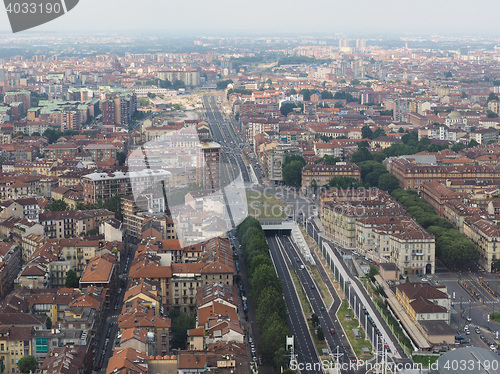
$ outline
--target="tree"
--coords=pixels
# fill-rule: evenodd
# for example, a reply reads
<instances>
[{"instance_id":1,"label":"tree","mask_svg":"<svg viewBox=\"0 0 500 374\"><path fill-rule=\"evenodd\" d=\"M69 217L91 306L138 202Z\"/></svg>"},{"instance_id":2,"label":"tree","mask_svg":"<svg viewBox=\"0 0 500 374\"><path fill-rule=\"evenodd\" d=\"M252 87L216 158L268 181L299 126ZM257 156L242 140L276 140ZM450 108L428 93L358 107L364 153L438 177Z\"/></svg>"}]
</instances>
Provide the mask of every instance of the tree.
<instances>
[{"instance_id":1,"label":"tree","mask_svg":"<svg viewBox=\"0 0 500 374\"><path fill-rule=\"evenodd\" d=\"M50 145L54 143L62 136L62 132L58 131L52 129L48 129L44 131L42 135L47 138L47 139Z\"/></svg>"},{"instance_id":2,"label":"tree","mask_svg":"<svg viewBox=\"0 0 500 374\"><path fill-rule=\"evenodd\" d=\"M371 160L373 159L373 156L367 148L363 147L360 147L356 152L352 154L351 158L351 162L357 164L364 161Z\"/></svg>"},{"instance_id":3,"label":"tree","mask_svg":"<svg viewBox=\"0 0 500 374\"><path fill-rule=\"evenodd\" d=\"M318 340L320 341L324 341L325 337L324 336L323 329L320 327L318 327L316 331L316 335Z\"/></svg>"},{"instance_id":4,"label":"tree","mask_svg":"<svg viewBox=\"0 0 500 374\"><path fill-rule=\"evenodd\" d=\"M356 188L363 186L357 178L340 176L338 177L331 178L328 184L328 187L333 188L343 189Z\"/></svg>"},{"instance_id":5,"label":"tree","mask_svg":"<svg viewBox=\"0 0 500 374\"><path fill-rule=\"evenodd\" d=\"M370 264L370 267L368 272L367 275L368 278L373 280L375 276L379 274L379 270L378 267L372 264Z\"/></svg>"},{"instance_id":6,"label":"tree","mask_svg":"<svg viewBox=\"0 0 500 374\"><path fill-rule=\"evenodd\" d=\"M400 127L398 131L398 133L404 133L404 131L403 127Z\"/></svg>"},{"instance_id":7,"label":"tree","mask_svg":"<svg viewBox=\"0 0 500 374\"><path fill-rule=\"evenodd\" d=\"M60 211L64 211L68 210L68 206L66 202L62 198L57 200L53 200L47 205L47 209L52 212Z\"/></svg>"},{"instance_id":8,"label":"tree","mask_svg":"<svg viewBox=\"0 0 500 374\"><path fill-rule=\"evenodd\" d=\"M113 196L106 200L105 205L104 203L105 208L115 213L115 218L118 220L122 221L123 217L122 212L122 208L121 201L122 197L117 194Z\"/></svg>"},{"instance_id":9,"label":"tree","mask_svg":"<svg viewBox=\"0 0 500 374\"><path fill-rule=\"evenodd\" d=\"M317 92L317 90L312 90L312 91L308 89L302 89L298 92L303 96L303 100L306 101L310 101L311 96L312 94Z\"/></svg>"},{"instance_id":10,"label":"tree","mask_svg":"<svg viewBox=\"0 0 500 374\"><path fill-rule=\"evenodd\" d=\"M311 322L313 326L313 327L317 327L319 324L320 323L319 318L314 312L311 316Z\"/></svg>"},{"instance_id":11,"label":"tree","mask_svg":"<svg viewBox=\"0 0 500 374\"><path fill-rule=\"evenodd\" d=\"M285 157L285 161L282 167L282 172L284 183L289 186L300 187L301 183L301 175L302 167L306 165L306 163L303 157L299 155L291 155Z\"/></svg>"},{"instance_id":12,"label":"tree","mask_svg":"<svg viewBox=\"0 0 500 374\"><path fill-rule=\"evenodd\" d=\"M218 90L222 90L226 89L229 84L233 83L234 82L231 79L219 81L216 83L216 87Z\"/></svg>"},{"instance_id":13,"label":"tree","mask_svg":"<svg viewBox=\"0 0 500 374\"><path fill-rule=\"evenodd\" d=\"M293 161L290 163L285 165L282 172L283 180L286 185L296 187L301 187L301 179L302 175L301 173L303 165L300 161Z\"/></svg>"},{"instance_id":14,"label":"tree","mask_svg":"<svg viewBox=\"0 0 500 374\"><path fill-rule=\"evenodd\" d=\"M372 139L376 139L381 136L385 136L386 135L385 131L381 128L378 128L373 132Z\"/></svg>"},{"instance_id":15,"label":"tree","mask_svg":"<svg viewBox=\"0 0 500 374\"><path fill-rule=\"evenodd\" d=\"M311 189L313 194L316 194L317 190L318 187L317 182L314 178L311 182Z\"/></svg>"},{"instance_id":16,"label":"tree","mask_svg":"<svg viewBox=\"0 0 500 374\"><path fill-rule=\"evenodd\" d=\"M500 259L498 259L494 262L494 266L497 271L499 271L500 269Z\"/></svg>"},{"instance_id":17,"label":"tree","mask_svg":"<svg viewBox=\"0 0 500 374\"><path fill-rule=\"evenodd\" d=\"M280 279L277 276L273 266L268 264L263 264L258 266L253 273L252 278L250 281L252 291L255 295L258 301L264 290L269 287L273 287L278 293L282 293L282 287Z\"/></svg>"},{"instance_id":18,"label":"tree","mask_svg":"<svg viewBox=\"0 0 500 374\"><path fill-rule=\"evenodd\" d=\"M351 82L351 85L359 85L360 83L361 82L357 79L353 79Z\"/></svg>"},{"instance_id":19,"label":"tree","mask_svg":"<svg viewBox=\"0 0 500 374\"><path fill-rule=\"evenodd\" d=\"M171 320L171 330L170 330L172 338L170 343L172 348L181 349L186 349L187 339L187 331L195 327L196 322L196 318L194 314L187 314L177 308L173 308L169 313L169 317Z\"/></svg>"},{"instance_id":20,"label":"tree","mask_svg":"<svg viewBox=\"0 0 500 374\"><path fill-rule=\"evenodd\" d=\"M19 358L18 365L19 371L22 373L33 373L37 371L38 365L37 359L33 356L28 355L30 356L25 356L20 359Z\"/></svg>"},{"instance_id":21,"label":"tree","mask_svg":"<svg viewBox=\"0 0 500 374\"><path fill-rule=\"evenodd\" d=\"M70 269L66 274L65 285L68 288L78 288L79 286L79 281L77 277L76 273L74 270Z\"/></svg>"},{"instance_id":22,"label":"tree","mask_svg":"<svg viewBox=\"0 0 500 374\"><path fill-rule=\"evenodd\" d=\"M88 230L86 234L86 236L92 236L99 235L99 230L98 228L95 228Z\"/></svg>"},{"instance_id":23,"label":"tree","mask_svg":"<svg viewBox=\"0 0 500 374\"><path fill-rule=\"evenodd\" d=\"M337 102L334 104L334 108L341 108L345 105L341 104L343 103L339 101L340 102Z\"/></svg>"},{"instance_id":24,"label":"tree","mask_svg":"<svg viewBox=\"0 0 500 374\"><path fill-rule=\"evenodd\" d=\"M487 110L487 117L490 118L497 118L499 117L498 114L490 110Z\"/></svg>"},{"instance_id":25,"label":"tree","mask_svg":"<svg viewBox=\"0 0 500 374\"><path fill-rule=\"evenodd\" d=\"M487 97L487 102L494 101L498 101L499 99L498 94L497 96L494 92L490 92L488 98Z\"/></svg>"},{"instance_id":26,"label":"tree","mask_svg":"<svg viewBox=\"0 0 500 374\"><path fill-rule=\"evenodd\" d=\"M474 139L470 140L470 141L467 146L467 148L470 148L478 146L480 144Z\"/></svg>"},{"instance_id":27,"label":"tree","mask_svg":"<svg viewBox=\"0 0 500 374\"><path fill-rule=\"evenodd\" d=\"M378 182L378 187L381 189L386 191L390 193L395 190L399 188L399 181L394 175L389 173L385 173L385 174L380 175Z\"/></svg>"},{"instance_id":28,"label":"tree","mask_svg":"<svg viewBox=\"0 0 500 374\"><path fill-rule=\"evenodd\" d=\"M318 164L318 163L322 163L328 165L335 165L336 163L341 161L340 158L331 156L332 155L325 154L322 158L315 162Z\"/></svg>"},{"instance_id":29,"label":"tree","mask_svg":"<svg viewBox=\"0 0 500 374\"><path fill-rule=\"evenodd\" d=\"M280 108L280 111L283 116L287 116L289 113L293 112L294 108L296 108L297 107L295 103L292 103L286 102L282 104Z\"/></svg>"},{"instance_id":30,"label":"tree","mask_svg":"<svg viewBox=\"0 0 500 374\"><path fill-rule=\"evenodd\" d=\"M372 139L373 137L373 132L369 126L367 125L366 125L362 127L361 131L361 135L363 139Z\"/></svg>"},{"instance_id":31,"label":"tree","mask_svg":"<svg viewBox=\"0 0 500 374\"><path fill-rule=\"evenodd\" d=\"M264 330L260 336L258 343L259 352L261 352L262 358L265 363L276 365L274 361L275 352L279 351L280 348L284 346L286 341L286 337L289 333L289 329L285 321L281 320L275 315L269 317L269 323L268 321L269 328ZM277 367L274 369L278 369Z\"/></svg>"},{"instance_id":32,"label":"tree","mask_svg":"<svg viewBox=\"0 0 500 374\"><path fill-rule=\"evenodd\" d=\"M451 148L452 151L457 152L466 148L466 145L464 143L458 142L460 143L455 143Z\"/></svg>"},{"instance_id":33,"label":"tree","mask_svg":"<svg viewBox=\"0 0 500 374\"><path fill-rule=\"evenodd\" d=\"M333 94L329 91L322 91L321 94L321 98L324 99L333 99Z\"/></svg>"},{"instance_id":34,"label":"tree","mask_svg":"<svg viewBox=\"0 0 500 374\"><path fill-rule=\"evenodd\" d=\"M285 320L287 315L287 310L285 301L281 294L277 290L272 287L268 287L261 291L257 304L256 317L257 322L260 327L265 329L267 326L267 321L269 316L275 314L279 316L281 320Z\"/></svg>"},{"instance_id":35,"label":"tree","mask_svg":"<svg viewBox=\"0 0 500 374\"><path fill-rule=\"evenodd\" d=\"M116 157L118 162L119 166L123 166L124 165L126 160L126 156L124 152L118 152Z\"/></svg>"},{"instance_id":36,"label":"tree","mask_svg":"<svg viewBox=\"0 0 500 374\"><path fill-rule=\"evenodd\" d=\"M53 324L52 325L52 321L51 318L47 316L47 318L45 322L46 329L50 330L51 329Z\"/></svg>"}]
</instances>

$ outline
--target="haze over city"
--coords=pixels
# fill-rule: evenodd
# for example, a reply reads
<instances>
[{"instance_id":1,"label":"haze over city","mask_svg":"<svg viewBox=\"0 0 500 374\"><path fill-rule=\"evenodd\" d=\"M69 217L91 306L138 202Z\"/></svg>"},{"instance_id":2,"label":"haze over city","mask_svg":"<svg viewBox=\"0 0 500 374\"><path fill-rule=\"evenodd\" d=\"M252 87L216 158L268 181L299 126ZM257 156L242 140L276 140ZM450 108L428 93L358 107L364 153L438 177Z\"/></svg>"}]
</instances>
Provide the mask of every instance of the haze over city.
<instances>
[{"instance_id":1,"label":"haze over city","mask_svg":"<svg viewBox=\"0 0 500 374\"><path fill-rule=\"evenodd\" d=\"M201 0L186 1L134 0L81 0L75 10L60 18L37 28L35 32L46 31L76 31L89 32L106 30L135 31L181 31L191 33L215 33L226 32L254 34L271 33L295 34L300 33L332 33L339 32L370 35L389 34L430 34L434 33L464 35L477 35L498 36L497 16L500 12L500 3L488 0L466 1L423 0L416 2L412 1L382 0L375 3L369 0L361 0L354 2L331 0L315 0L306 2L294 0L285 2L260 0L242 3L224 0L205 1ZM5 12L0 11L0 29L7 31L8 20Z\"/></svg>"},{"instance_id":2,"label":"haze over city","mask_svg":"<svg viewBox=\"0 0 500 374\"><path fill-rule=\"evenodd\" d=\"M37 0L5 0L0 17L0 373L53 374L450 374L500 374L500 38L498 1L393 0L342 2L334 0L291 1Z\"/></svg>"}]
</instances>

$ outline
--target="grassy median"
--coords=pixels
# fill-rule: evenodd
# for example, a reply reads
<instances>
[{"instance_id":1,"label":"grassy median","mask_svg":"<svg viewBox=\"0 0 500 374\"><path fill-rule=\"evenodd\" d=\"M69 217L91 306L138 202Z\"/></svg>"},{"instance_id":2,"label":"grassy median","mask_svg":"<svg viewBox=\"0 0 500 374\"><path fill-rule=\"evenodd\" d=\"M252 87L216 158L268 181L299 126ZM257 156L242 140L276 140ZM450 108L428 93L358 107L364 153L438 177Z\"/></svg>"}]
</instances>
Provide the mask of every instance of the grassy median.
<instances>
[{"instance_id":1,"label":"grassy median","mask_svg":"<svg viewBox=\"0 0 500 374\"><path fill-rule=\"evenodd\" d=\"M258 219L280 219L287 218L289 214L289 208L286 203L286 202L280 199L275 196L268 193L254 192L248 192L247 195L248 210L248 214Z\"/></svg>"},{"instance_id":2,"label":"grassy median","mask_svg":"<svg viewBox=\"0 0 500 374\"><path fill-rule=\"evenodd\" d=\"M305 292L296 272L293 268L290 273L293 282L297 291L297 294L306 318L308 326L314 342L316 348L319 355L322 356L322 349L329 349L325 340L319 341L317 337L315 329L312 324L311 317L313 313L309 301L306 296ZM328 355L324 357L329 357ZM325 334L328 332L324 332Z\"/></svg>"},{"instance_id":3,"label":"grassy median","mask_svg":"<svg viewBox=\"0 0 500 374\"><path fill-rule=\"evenodd\" d=\"M352 309L348 309L348 305L347 300L343 300L340 308L337 313L337 317L342 326L347 337L350 343L353 348L355 354L358 359L367 360L371 359L373 356L372 346L370 342L366 338L363 328L359 325L358 321L355 317ZM360 338L356 338L352 329L359 329ZM370 354L364 354L361 348L367 348L370 350Z\"/></svg>"}]
</instances>

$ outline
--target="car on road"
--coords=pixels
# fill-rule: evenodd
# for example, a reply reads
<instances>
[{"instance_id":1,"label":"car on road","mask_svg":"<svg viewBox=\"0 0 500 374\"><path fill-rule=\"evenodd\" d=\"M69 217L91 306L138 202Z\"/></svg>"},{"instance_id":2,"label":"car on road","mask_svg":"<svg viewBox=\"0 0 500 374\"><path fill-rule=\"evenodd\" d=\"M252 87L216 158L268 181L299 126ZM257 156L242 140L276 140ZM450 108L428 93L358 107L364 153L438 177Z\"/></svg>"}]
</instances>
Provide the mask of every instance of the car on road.
<instances>
[{"instance_id":1,"label":"car on road","mask_svg":"<svg viewBox=\"0 0 500 374\"><path fill-rule=\"evenodd\" d=\"M480 334L480 332L481 332L479 327L476 326L475 328L475 332L478 334Z\"/></svg>"},{"instance_id":2,"label":"car on road","mask_svg":"<svg viewBox=\"0 0 500 374\"><path fill-rule=\"evenodd\" d=\"M322 305L320 308L321 311L324 311L325 309L324 305L323 307Z\"/></svg>"},{"instance_id":3,"label":"car on road","mask_svg":"<svg viewBox=\"0 0 500 374\"><path fill-rule=\"evenodd\" d=\"M468 322L471 322L472 320L470 316L466 316L468 317L466 318Z\"/></svg>"},{"instance_id":4,"label":"car on road","mask_svg":"<svg viewBox=\"0 0 500 374\"><path fill-rule=\"evenodd\" d=\"M311 286L311 289L315 289L315 285L313 283Z\"/></svg>"},{"instance_id":5,"label":"car on road","mask_svg":"<svg viewBox=\"0 0 500 374\"><path fill-rule=\"evenodd\" d=\"M491 351L492 350L497 349L495 345L493 344L492 343L489 347Z\"/></svg>"},{"instance_id":6,"label":"car on road","mask_svg":"<svg viewBox=\"0 0 500 374\"><path fill-rule=\"evenodd\" d=\"M329 330L330 334L334 334L335 333L335 329L334 328L330 328Z\"/></svg>"}]
</instances>

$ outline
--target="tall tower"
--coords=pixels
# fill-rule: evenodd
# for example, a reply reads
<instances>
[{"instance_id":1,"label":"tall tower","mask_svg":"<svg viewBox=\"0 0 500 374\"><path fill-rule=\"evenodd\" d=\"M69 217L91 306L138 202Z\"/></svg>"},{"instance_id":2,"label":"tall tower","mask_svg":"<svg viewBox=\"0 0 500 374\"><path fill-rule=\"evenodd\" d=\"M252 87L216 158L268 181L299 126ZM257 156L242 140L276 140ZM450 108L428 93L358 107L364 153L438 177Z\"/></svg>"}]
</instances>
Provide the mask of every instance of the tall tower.
<instances>
[{"instance_id":1,"label":"tall tower","mask_svg":"<svg viewBox=\"0 0 500 374\"><path fill-rule=\"evenodd\" d=\"M201 141L197 153L197 163L196 167L197 173L197 179L198 183L202 184L205 190L215 191L221 188L220 173L220 159L221 147L218 143L209 141Z\"/></svg>"},{"instance_id":2,"label":"tall tower","mask_svg":"<svg viewBox=\"0 0 500 374\"><path fill-rule=\"evenodd\" d=\"M364 39L357 39L356 42L356 48L357 52L365 52L366 50L366 40Z\"/></svg>"}]
</instances>

